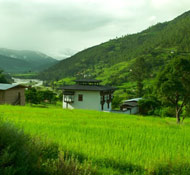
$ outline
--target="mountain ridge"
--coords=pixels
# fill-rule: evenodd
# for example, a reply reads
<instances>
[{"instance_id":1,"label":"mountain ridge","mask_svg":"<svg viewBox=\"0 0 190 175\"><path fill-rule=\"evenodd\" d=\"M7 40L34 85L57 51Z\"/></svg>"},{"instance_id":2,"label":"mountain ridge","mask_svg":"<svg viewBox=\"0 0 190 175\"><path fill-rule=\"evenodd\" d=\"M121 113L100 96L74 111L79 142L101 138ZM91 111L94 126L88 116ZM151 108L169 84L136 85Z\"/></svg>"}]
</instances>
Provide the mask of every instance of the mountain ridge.
<instances>
[{"instance_id":1,"label":"mountain ridge","mask_svg":"<svg viewBox=\"0 0 190 175\"><path fill-rule=\"evenodd\" d=\"M53 58L46 55L40 52L33 51L29 50L15 50L3 48L0 48L0 60L1 62L0 69L2 69L6 72L13 73L17 73L34 71L37 72L47 68L53 65L58 62L58 61ZM11 61L12 59L12 63Z\"/></svg>"},{"instance_id":2,"label":"mountain ridge","mask_svg":"<svg viewBox=\"0 0 190 175\"><path fill-rule=\"evenodd\" d=\"M92 73L99 67L102 67L102 69L108 67L118 64L122 62L129 62L140 56L144 55L146 57L152 55L152 60L155 54L158 58L158 55L162 56L164 52L166 57L170 57L172 51L179 52L190 52L190 28L189 30L190 22L190 11L188 11L168 22L160 23L150 27L149 28L138 33L129 35L116 39L114 39L96 46L91 47L80 52L66 59L61 61L57 64L47 70L48 73L43 72L38 76L42 79L51 80L58 80L62 78L69 77L73 77L88 75L95 77L100 77L100 74L96 73ZM163 59L163 65L165 59L168 59L166 58Z\"/></svg>"}]
</instances>

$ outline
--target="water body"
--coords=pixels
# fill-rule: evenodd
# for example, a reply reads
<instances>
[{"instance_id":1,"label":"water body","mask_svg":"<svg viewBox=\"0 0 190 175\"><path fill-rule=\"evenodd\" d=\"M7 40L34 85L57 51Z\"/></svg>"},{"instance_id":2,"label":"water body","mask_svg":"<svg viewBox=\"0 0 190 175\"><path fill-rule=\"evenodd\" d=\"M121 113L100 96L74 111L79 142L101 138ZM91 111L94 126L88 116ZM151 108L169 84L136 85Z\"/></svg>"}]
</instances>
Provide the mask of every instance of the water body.
<instances>
[{"instance_id":1,"label":"water body","mask_svg":"<svg viewBox=\"0 0 190 175\"><path fill-rule=\"evenodd\" d=\"M16 78L12 77L12 78L14 81L13 85L14 84L24 84L22 85L26 84L28 85L31 84L33 86L42 86L43 85L43 81L42 80L34 79L24 79Z\"/></svg>"}]
</instances>

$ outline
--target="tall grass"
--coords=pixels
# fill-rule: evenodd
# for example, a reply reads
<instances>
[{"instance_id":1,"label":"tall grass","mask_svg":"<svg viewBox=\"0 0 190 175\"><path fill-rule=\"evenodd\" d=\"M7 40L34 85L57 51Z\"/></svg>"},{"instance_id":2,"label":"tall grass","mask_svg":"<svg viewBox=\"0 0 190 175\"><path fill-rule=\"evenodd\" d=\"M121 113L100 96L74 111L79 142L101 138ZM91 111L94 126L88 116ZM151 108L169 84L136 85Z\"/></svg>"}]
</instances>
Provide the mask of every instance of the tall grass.
<instances>
[{"instance_id":1,"label":"tall grass","mask_svg":"<svg viewBox=\"0 0 190 175\"><path fill-rule=\"evenodd\" d=\"M59 151L58 146L55 144L41 141L41 140L36 138L32 138L28 135L24 134L22 130L17 129L11 124L0 120L0 174L3 175L88 175L95 174L95 168L92 168L90 163L86 162L82 164L76 159L70 156L70 157Z\"/></svg>"},{"instance_id":2,"label":"tall grass","mask_svg":"<svg viewBox=\"0 0 190 175\"><path fill-rule=\"evenodd\" d=\"M24 132L32 135L33 136L38 136L44 140L48 140L48 142L56 143L59 145L59 149L66 153L71 157L75 157L79 162L83 163L87 160L92 162L93 165L98 167L99 172L103 174L190 174L190 121L186 120L184 125L176 125L175 119L167 118L161 118L134 116L118 114L113 114L100 112L80 110L47 109L24 107L0 106L0 112L6 120L10 121L20 128L23 128Z\"/></svg>"}]
</instances>

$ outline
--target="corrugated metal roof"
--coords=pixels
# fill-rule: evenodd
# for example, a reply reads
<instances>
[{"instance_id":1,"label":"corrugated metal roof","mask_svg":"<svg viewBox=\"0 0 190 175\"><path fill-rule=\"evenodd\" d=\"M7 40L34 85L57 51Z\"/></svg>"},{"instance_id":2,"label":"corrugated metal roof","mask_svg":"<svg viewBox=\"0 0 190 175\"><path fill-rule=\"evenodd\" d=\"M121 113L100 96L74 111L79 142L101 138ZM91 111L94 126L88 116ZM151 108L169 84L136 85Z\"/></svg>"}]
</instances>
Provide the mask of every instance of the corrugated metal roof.
<instances>
[{"instance_id":1,"label":"corrugated metal roof","mask_svg":"<svg viewBox=\"0 0 190 175\"><path fill-rule=\"evenodd\" d=\"M6 84L0 83L0 90L7 90L18 86L22 86L21 85L17 84Z\"/></svg>"},{"instance_id":2,"label":"corrugated metal roof","mask_svg":"<svg viewBox=\"0 0 190 175\"><path fill-rule=\"evenodd\" d=\"M137 102L143 98L135 98L133 99L125 100L124 103L127 102Z\"/></svg>"}]
</instances>

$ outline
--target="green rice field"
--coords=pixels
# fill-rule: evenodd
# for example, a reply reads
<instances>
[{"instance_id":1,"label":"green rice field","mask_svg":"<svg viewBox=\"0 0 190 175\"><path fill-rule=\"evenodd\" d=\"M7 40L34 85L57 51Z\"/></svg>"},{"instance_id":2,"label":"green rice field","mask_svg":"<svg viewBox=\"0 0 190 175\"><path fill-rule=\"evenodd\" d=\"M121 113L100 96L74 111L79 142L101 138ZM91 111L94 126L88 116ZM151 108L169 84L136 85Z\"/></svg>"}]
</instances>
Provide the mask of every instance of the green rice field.
<instances>
[{"instance_id":1,"label":"green rice field","mask_svg":"<svg viewBox=\"0 0 190 175\"><path fill-rule=\"evenodd\" d=\"M25 133L29 134L35 137L39 137L43 140L52 142L58 144L60 150L72 155L82 163L83 161L87 160L91 162L99 174L174 174L190 174L190 120L186 118L183 124L177 126L175 118L169 118L147 117L131 115L118 114L114 114L103 112L99 112L87 110L65 110L57 108L17 107L13 106L0 106L0 115L4 120L14 124L17 127L23 129Z\"/></svg>"}]
</instances>

